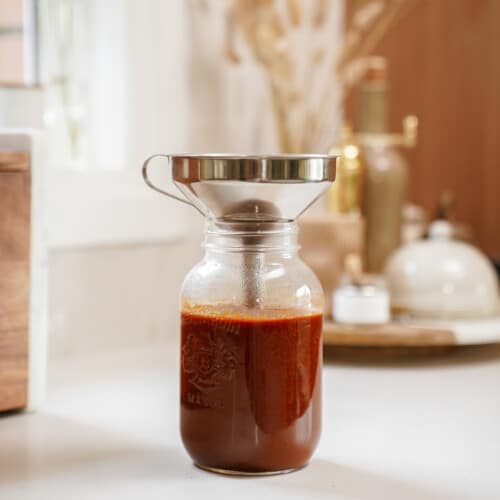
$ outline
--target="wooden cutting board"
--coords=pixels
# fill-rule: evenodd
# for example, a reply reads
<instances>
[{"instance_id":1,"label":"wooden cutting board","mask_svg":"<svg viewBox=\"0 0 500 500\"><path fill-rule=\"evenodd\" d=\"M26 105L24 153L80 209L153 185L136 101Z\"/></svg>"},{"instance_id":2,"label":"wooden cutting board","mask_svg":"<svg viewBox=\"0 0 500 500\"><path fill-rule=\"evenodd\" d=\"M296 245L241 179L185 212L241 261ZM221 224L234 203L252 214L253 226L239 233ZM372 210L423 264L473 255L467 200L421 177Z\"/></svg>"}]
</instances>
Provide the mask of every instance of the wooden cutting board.
<instances>
[{"instance_id":1,"label":"wooden cutting board","mask_svg":"<svg viewBox=\"0 0 500 500\"><path fill-rule=\"evenodd\" d=\"M30 194L31 185L29 152L0 152L0 411L24 408L27 403L28 381L28 334L30 287Z\"/></svg>"}]
</instances>

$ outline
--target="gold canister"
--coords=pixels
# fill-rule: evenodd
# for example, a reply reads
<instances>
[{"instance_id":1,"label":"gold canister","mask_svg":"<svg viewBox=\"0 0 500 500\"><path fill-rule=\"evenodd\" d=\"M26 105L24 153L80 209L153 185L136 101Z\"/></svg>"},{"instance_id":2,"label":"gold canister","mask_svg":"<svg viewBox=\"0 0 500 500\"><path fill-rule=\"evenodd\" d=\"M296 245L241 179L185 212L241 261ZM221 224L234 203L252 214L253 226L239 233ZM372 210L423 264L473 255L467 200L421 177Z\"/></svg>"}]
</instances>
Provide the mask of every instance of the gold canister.
<instances>
[{"instance_id":1,"label":"gold canister","mask_svg":"<svg viewBox=\"0 0 500 500\"><path fill-rule=\"evenodd\" d=\"M337 174L336 181L331 187L328 192L327 200L329 213L339 213L346 214L359 213L361 208L362 196L362 180L364 165L364 161L360 145L357 143L351 127L347 124L342 127L340 144L329 152L341 155L337 161Z\"/></svg>"}]
</instances>

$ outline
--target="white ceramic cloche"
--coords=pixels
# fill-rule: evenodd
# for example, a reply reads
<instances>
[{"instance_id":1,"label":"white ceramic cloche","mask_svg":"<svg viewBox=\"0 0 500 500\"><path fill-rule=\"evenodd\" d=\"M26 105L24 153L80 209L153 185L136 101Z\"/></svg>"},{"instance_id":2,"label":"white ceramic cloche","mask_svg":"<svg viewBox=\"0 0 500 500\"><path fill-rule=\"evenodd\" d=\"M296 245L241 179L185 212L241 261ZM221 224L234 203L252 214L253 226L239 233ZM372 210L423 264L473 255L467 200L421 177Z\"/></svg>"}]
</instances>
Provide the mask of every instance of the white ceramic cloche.
<instances>
[{"instance_id":1,"label":"white ceramic cloche","mask_svg":"<svg viewBox=\"0 0 500 500\"><path fill-rule=\"evenodd\" d=\"M385 272L387 283L391 296L391 308L395 314L407 314L414 317L443 318L455 319L484 317L497 313L499 309L498 281L494 268L483 254L471 245L458 241L452 240L452 225L445 221L439 220L432 223L429 228L429 239L412 242L400 248L391 255L387 262Z\"/></svg>"}]
</instances>

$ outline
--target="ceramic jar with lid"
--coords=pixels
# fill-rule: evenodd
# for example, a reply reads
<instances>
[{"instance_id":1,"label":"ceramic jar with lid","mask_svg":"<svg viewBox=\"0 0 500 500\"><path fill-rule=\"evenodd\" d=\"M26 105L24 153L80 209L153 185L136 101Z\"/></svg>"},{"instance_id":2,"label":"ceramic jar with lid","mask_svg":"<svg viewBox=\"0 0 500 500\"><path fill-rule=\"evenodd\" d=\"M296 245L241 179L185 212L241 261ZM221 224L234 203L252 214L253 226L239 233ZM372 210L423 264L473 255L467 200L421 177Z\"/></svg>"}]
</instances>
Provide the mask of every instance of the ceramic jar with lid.
<instances>
[{"instance_id":1,"label":"ceramic jar with lid","mask_svg":"<svg viewBox=\"0 0 500 500\"><path fill-rule=\"evenodd\" d=\"M498 280L493 266L481 252L470 244L453 240L452 235L453 229L450 223L440 220L432 223L429 228L429 239L416 241L403 246L390 256L384 271L391 296L391 307L395 315L409 315L415 317L442 318L451 319L486 317L495 314L499 309Z\"/></svg>"}]
</instances>

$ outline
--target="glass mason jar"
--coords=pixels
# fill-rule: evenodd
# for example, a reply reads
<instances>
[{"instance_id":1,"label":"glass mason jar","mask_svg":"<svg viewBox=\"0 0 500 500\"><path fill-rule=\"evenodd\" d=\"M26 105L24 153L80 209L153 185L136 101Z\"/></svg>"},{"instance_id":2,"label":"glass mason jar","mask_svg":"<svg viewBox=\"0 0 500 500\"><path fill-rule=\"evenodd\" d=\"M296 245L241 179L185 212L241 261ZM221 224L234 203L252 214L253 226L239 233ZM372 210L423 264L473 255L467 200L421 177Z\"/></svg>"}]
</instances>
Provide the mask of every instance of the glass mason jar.
<instances>
[{"instance_id":1,"label":"glass mason jar","mask_svg":"<svg viewBox=\"0 0 500 500\"><path fill-rule=\"evenodd\" d=\"M323 293L317 277L298 256L297 229L295 222L225 222L209 220L206 227L204 259L191 270L184 281L181 293L181 433L184 446L197 466L213 471L232 474L270 474L294 470L307 464L319 440L321 421L322 324Z\"/></svg>"}]
</instances>

